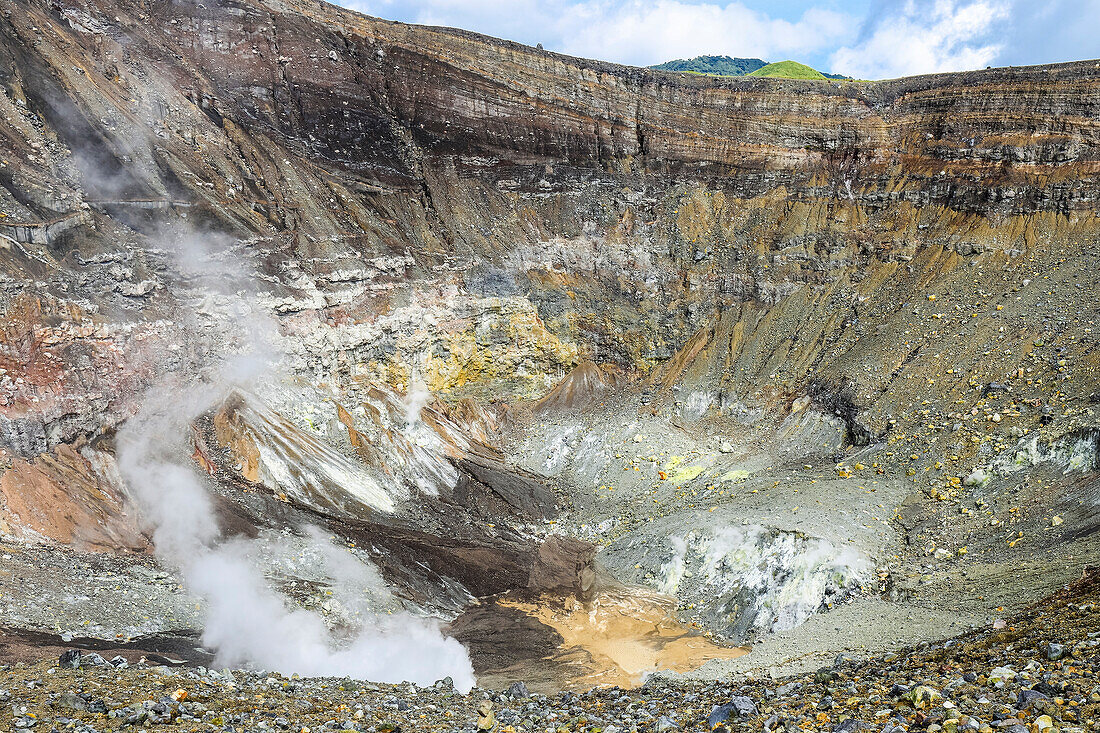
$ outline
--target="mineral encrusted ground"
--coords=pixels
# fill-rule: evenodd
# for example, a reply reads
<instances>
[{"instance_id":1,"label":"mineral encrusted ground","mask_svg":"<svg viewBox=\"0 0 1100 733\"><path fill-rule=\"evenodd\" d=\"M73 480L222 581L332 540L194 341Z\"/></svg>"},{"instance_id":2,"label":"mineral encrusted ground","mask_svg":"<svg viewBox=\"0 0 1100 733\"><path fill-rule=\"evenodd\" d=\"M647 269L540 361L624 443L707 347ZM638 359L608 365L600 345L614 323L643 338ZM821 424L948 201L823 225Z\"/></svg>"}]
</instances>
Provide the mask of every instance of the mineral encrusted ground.
<instances>
[{"instance_id":1,"label":"mineral encrusted ground","mask_svg":"<svg viewBox=\"0 0 1100 733\"><path fill-rule=\"evenodd\" d=\"M68 652L59 659L2 667L4 722L16 729L88 733L139 727L170 731L397 731L468 731L491 728L502 732L615 733L619 731L719 730L939 732L1084 733L1100 726L1100 576L1096 572L1025 613L955 639L865 660L842 657L816 672L777 679L738 676L710 682L679 682L657 676L640 689L603 688L551 696L529 695L523 685L457 694L443 681L432 687L375 684L347 679L303 679L265 673L138 665L117 669L106 660Z\"/></svg>"},{"instance_id":2,"label":"mineral encrusted ground","mask_svg":"<svg viewBox=\"0 0 1100 733\"><path fill-rule=\"evenodd\" d=\"M752 667L811 672L843 650L870 654L954 635L1035 603L1100 558L1100 277L1099 64L1093 61L861 83L736 79L671 74L572 58L464 32L391 23L311 0L0 0L0 375L0 578L0 623L26 630L117 638L200 626L203 617L170 569L153 563L151 539L117 467L116 433L134 417L146 392L173 394L164 374L192 375L245 348L247 333L222 296L245 292L256 320L269 319L287 379L226 402L176 437L190 441L178 457L205 472L227 536L273 538L319 523L340 549L374 563L399 599L450 620L510 592L582 592L597 563L622 582L678 594L680 621L754 646L752 653L699 671L718 676ZM776 545L849 550L821 594L795 583L795 613L745 601L778 597L777 583L749 584L726 548L738 533L782 568L800 567ZM417 373L436 398L421 413L440 433L409 436L404 405ZM318 577L311 569L277 579L296 601L324 608ZM215 284L194 275L195 249L206 249ZM537 661L553 629L533 628Z\"/></svg>"}]
</instances>

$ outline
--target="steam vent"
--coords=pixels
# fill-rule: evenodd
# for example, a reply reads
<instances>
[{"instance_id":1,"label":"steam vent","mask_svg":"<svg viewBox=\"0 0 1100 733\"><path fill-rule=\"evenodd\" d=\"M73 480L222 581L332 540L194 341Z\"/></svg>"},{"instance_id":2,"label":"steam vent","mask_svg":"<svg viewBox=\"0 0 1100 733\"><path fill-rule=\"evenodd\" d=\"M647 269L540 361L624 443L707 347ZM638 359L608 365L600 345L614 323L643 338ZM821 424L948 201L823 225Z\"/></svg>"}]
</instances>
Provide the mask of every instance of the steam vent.
<instances>
[{"instance_id":1,"label":"steam vent","mask_svg":"<svg viewBox=\"0 0 1100 733\"><path fill-rule=\"evenodd\" d=\"M1021 66L873 81L706 75L589 61L455 29L393 23L313 0L0 0L0 730L87 733L138 730L251 733L671 733L689 731L793 733L1082 733L1100 728L1100 62Z\"/></svg>"}]
</instances>

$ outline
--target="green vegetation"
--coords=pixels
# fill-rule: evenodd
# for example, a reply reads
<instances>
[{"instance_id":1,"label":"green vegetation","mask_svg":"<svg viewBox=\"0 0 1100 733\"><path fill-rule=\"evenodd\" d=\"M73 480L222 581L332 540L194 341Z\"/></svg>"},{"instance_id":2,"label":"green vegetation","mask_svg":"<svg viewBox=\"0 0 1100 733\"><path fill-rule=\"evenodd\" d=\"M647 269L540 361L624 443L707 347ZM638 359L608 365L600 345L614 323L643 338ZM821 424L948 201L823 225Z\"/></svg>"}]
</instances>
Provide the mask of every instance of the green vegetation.
<instances>
[{"instance_id":1,"label":"green vegetation","mask_svg":"<svg viewBox=\"0 0 1100 733\"><path fill-rule=\"evenodd\" d=\"M766 62L760 59L752 58L737 58L726 56L700 56L690 59L675 59L649 68L671 71L730 76L742 76L766 66Z\"/></svg>"},{"instance_id":2,"label":"green vegetation","mask_svg":"<svg viewBox=\"0 0 1100 733\"><path fill-rule=\"evenodd\" d=\"M824 74L806 65L790 60L786 60L781 62L771 63L746 75L748 76L799 79L815 79L819 80L827 78Z\"/></svg>"},{"instance_id":3,"label":"green vegetation","mask_svg":"<svg viewBox=\"0 0 1100 733\"><path fill-rule=\"evenodd\" d=\"M674 72L726 76L749 76L800 79L851 79L845 75L820 72L803 64L789 60L769 64L760 59L723 56L700 56L690 59L678 59L651 66L650 68Z\"/></svg>"}]
</instances>

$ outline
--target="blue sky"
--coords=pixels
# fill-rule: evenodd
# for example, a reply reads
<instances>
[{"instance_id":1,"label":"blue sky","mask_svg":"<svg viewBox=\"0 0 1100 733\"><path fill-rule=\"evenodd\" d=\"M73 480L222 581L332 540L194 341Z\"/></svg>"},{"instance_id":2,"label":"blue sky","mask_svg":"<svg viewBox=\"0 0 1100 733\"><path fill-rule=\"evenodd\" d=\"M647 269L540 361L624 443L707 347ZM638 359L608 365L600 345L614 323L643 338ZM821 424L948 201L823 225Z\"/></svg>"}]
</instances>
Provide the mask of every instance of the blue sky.
<instances>
[{"instance_id":1,"label":"blue sky","mask_svg":"<svg viewBox=\"0 0 1100 733\"><path fill-rule=\"evenodd\" d=\"M977 68L1100 58L1100 0L662 0L335 0L344 6L391 20L459 27L579 56L640 65L705 54L758 57L772 62L792 58L824 70L870 79Z\"/></svg>"}]
</instances>

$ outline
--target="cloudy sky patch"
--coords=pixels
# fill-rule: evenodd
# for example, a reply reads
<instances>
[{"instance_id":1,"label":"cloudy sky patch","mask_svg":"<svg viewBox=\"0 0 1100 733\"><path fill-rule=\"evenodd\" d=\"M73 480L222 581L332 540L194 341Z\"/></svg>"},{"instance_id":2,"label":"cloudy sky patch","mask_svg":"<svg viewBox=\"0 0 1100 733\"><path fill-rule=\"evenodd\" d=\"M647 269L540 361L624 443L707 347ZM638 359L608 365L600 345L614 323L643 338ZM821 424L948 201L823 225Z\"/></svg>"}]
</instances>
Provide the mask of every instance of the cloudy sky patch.
<instances>
[{"instance_id":1,"label":"cloudy sky patch","mask_svg":"<svg viewBox=\"0 0 1100 733\"><path fill-rule=\"evenodd\" d=\"M761 58L768 61L796 59L822 70L871 79L999 66L1100 58L1100 0L780 0L413 0L338 0L347 7L392 20L459 27L573 55L636 65L649 65L672 59L711 54Z\"/></svg>"}]
</instances>

